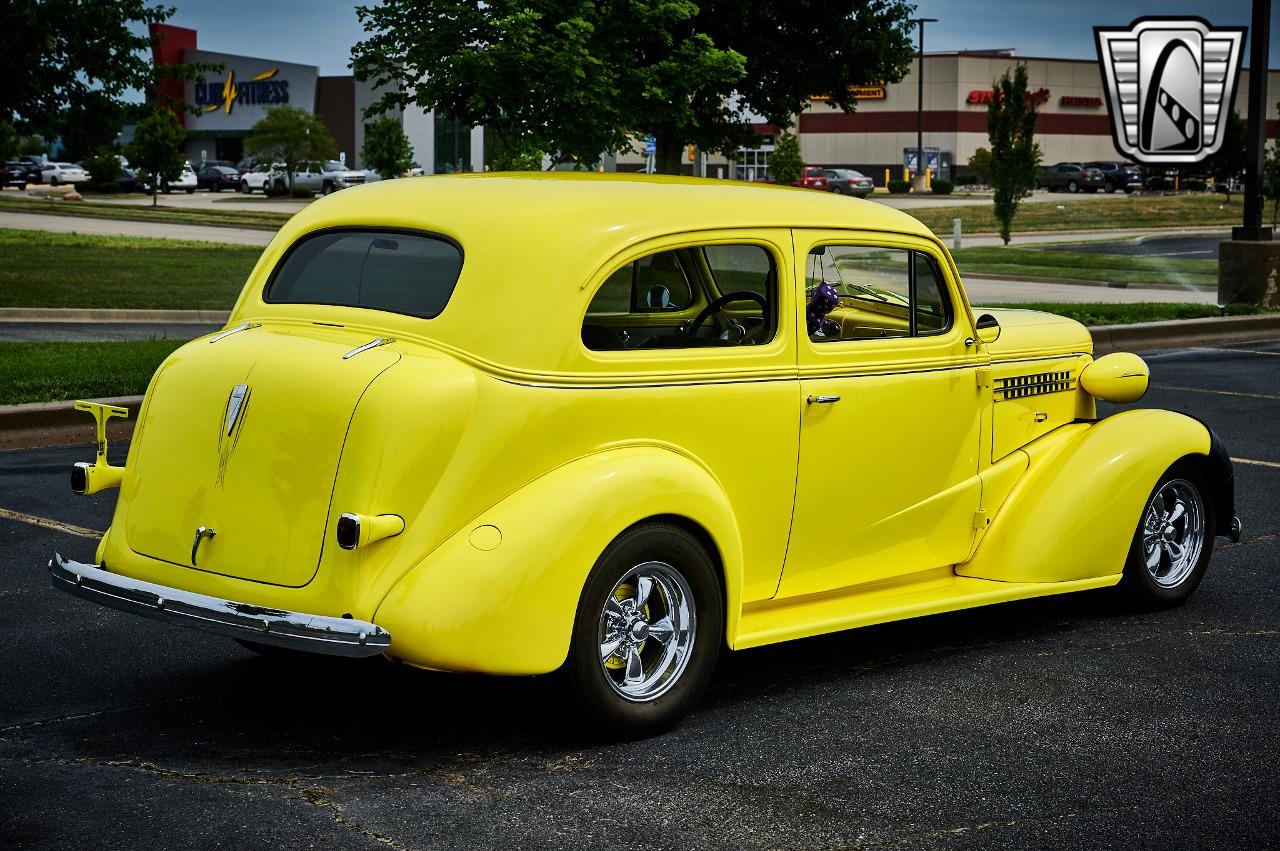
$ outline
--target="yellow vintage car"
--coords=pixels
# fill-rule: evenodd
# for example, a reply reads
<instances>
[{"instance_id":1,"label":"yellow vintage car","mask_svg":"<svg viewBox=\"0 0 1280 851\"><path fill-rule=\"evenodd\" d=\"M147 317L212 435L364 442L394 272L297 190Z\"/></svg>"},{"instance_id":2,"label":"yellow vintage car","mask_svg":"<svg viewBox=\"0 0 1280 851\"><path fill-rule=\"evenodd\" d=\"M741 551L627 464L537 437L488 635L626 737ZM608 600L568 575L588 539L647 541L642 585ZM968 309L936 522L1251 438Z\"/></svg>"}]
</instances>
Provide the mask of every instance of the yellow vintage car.
<instances>
[{"instance_id":1,"label":"yellow vintage car","mask_svg":"<svg viewBox=\"0 0 1280 851\"><path fill-rule=\"evenodd\" d=\"M724 648L747 648L871 624L1018 599L1119 585L1147 606L1181 603L1201 581L1217 535L1239 535L1230 458L1210 428L1180 413L1132 409L1098 419L1094 400L1133 402L1145 392L1149 371L1133 354L1094 357L1083 325L1037 311L972 310L946 247L914 218L881 205L797 189L662 177L562 173L433 177L379 182L312 203L279 231L252 271L225 330L180 347L151 379L124 468L97 459L74 467L72 486L84 494L119 487L114 519L91 564L51 559L54 586L104 605L232 637L253 650L372 656L434 670L529 676L559 671L588 718L611 731L634 735L665 728L690 709ZM118 409L82 402L101 424Z\"/></svg>"}]
</instances>

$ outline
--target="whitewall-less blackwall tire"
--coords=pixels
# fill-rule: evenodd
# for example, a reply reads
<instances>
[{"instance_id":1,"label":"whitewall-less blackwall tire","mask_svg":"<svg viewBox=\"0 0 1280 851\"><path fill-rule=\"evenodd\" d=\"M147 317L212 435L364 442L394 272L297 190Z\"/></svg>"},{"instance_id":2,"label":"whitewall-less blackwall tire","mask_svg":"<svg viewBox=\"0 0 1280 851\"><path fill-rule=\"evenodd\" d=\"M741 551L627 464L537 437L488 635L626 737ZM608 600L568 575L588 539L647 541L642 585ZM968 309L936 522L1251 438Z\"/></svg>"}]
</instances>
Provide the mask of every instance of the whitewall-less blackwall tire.
<instances>
[{"instance_id":1,"label":"whitewall-less blackwall tire","mask_svg":"<svg viewBox=\"0 0 1280 851\"><path fill-rule=\"evenodd\" d=\"M710 678L724 642L724 604L718 572L712 560L696 537L680 526L651 522L638 525L621 534L602 554L590 574L578 606L564 675L586 719L606 734L625 737L649 735L670 727L691 709Z\"/></svg>"},{"instance_id":2,"label":"whitewall-less blackwall tire","mask_svg":"<svg viewBox=\"0 0 1280 851\"><path fill-rule=\"evenodd\" d=\"M1143 606L1166 607L1181 604L1195 591L1202 579L1212 553L1217 518L1202 479L1195 467L1180 461L1163 474L1144 505L1125 565L1122 587Z\"/></svg>"}]
</instances>

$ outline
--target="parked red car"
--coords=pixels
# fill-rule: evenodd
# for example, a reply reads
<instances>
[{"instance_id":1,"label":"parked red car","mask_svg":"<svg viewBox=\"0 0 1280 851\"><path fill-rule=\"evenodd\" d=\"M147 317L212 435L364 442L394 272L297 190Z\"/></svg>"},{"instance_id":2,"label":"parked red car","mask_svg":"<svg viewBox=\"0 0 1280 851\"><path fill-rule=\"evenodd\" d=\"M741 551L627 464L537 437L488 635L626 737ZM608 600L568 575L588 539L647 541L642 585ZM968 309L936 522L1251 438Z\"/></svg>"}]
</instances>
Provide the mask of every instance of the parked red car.
<instances>
[{"instance_id":1,"label":"parked red car","mask_svg":"<svg viewBox=\"0 0 1280 851\"><path fill-rule=\"evenodd\" d=\"M801 177L791 185L807 188L810 188L825 191L829 190L829 181L824 168L815 166L805 166L802 171Z\"/></svg>"},{"instance_id":2,"label":"parked red car","mask_svg":"<svg viewBox=\"0 0 1280 851\"><path fill-rule=\"evenodd\" d=\"M799 179L789 185L805 188L827 191L830 187L825 168L814 166L804 166ZM758 178L753 182L768 183L778 183L771 177L769 178Z\"/></svg>"}]
</instances>

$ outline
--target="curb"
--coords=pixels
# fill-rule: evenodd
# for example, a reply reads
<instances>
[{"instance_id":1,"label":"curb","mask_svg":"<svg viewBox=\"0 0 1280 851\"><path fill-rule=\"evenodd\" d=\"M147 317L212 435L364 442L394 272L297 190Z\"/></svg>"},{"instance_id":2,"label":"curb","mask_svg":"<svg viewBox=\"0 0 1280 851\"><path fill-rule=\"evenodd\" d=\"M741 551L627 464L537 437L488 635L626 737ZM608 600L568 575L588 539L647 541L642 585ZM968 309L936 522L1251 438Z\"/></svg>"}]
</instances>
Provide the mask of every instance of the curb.
<instances>
[{"instance_id":1,"label":"curb","mask_svg":"<svg viewBox=\"0 0 1280 851\"><path fill-rule=\"evenodd\" d=\"M0 405L0 450L85 443L92 444L96 441L94 419L86 413L75 410L73 401L11 405ZM129 419L112 418L108 420L108 440L128 439L132 435L142 402L143 396L126 396L95 400L129 409Z\"/></svg>"},{"instance_id":2,"label":"curb","mask_svg":"<svg viewBox=\"0 0 1280 851\"><path fill-rule=\"evenodd\" d=\"M10 308L0 308L0 323L157 323L180 324L225 324L231 313L222 311L188 310L45 308Z\"/></svg>"},{"instance_id":3,"label":"curb","mask_svg":"<svg viewBox=\"0 0 1280 851\"><path fill-rule=\"evenodd\" d=\"M1103 326L1091 326L1089 330L1094 340L1094 355L1118 351L1173 348L1202 345L1208 343L1218 344L1263 339L1270 335L1280 336L1280 313L1234 317L1223 317Z\"/></svg>"},{"instance_id":4,"label":"curb","mask_svg":"<svg viewBox=\"0 0 1280 851\"><path fill-rule=\"evenodd\" d=\"M1094 340L1094 355L1100 355L1116 351L1148 350L1256 340L1273 335L1280 337L1280 313L1250 316L1197 319L1109 326L1091 326L1089 330ZM0 450L94 442L94 425L91 417L74 409L74 401L0 406ZM131 412L128 420L109 419L109 440L131 437L143 396L128 396L97 400L127 408Z\"/></svg>"},{"instance_id":5,"label":"curb","mask_svg":"<svg viewBox=\"0 0 1280 851\"><path fill-rule=\"evenodd\" d=\"M991 273L963 274L964 281L979 281L983 280L1017 282L1040 283L1100 288L1169 291L1204 293L1216 294L1216 287L1192 285L1188 286L1163 282L1137 283L1079 279L1072 279L1019 275L1006 275ZM1 313L0 321L3 321Z\"/></svg>"}]
</instances>

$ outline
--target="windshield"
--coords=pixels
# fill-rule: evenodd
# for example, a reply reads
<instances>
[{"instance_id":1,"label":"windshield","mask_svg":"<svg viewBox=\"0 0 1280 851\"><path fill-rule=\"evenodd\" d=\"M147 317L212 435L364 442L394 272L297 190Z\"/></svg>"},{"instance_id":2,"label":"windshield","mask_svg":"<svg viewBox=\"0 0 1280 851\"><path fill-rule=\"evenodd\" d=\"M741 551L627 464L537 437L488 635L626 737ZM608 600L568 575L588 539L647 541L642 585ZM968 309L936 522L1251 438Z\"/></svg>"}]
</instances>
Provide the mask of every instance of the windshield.
<instances>
[{"instance_id":1,"label":"windshield","mask_svg":"<svg viewBox=\"0 0 1280 851\"><path fill-rule=\"evenodd\" d=\"M456 285L462 266L462 251L456 244L439 237L395 231L352 230L321 232L302 239L290 249L268 283L263 299L271 303L302 303L360 307L432 319L444 309Z\"/></svg>"},{"instance_id":2,"label":"windshield","mask_svg":"<svg viewBox=\"0 0 1280 851\"><path fill-rule=\"evenodd\" d=\"M322 169L326 172L345 171L346 167L341 162L335 161L328 161L323 164Z\"/></svg>"}]
</instances>

